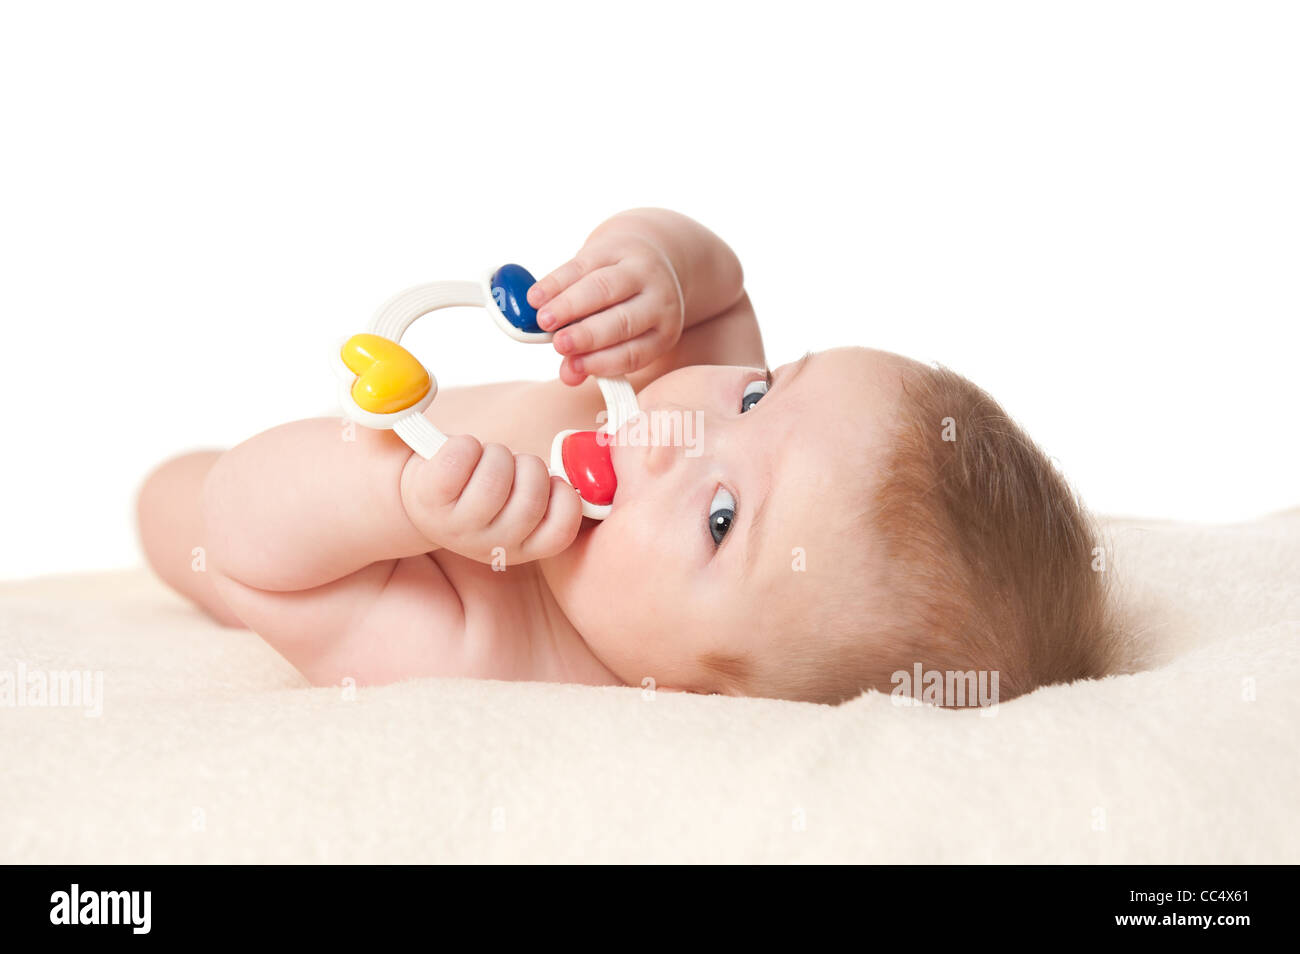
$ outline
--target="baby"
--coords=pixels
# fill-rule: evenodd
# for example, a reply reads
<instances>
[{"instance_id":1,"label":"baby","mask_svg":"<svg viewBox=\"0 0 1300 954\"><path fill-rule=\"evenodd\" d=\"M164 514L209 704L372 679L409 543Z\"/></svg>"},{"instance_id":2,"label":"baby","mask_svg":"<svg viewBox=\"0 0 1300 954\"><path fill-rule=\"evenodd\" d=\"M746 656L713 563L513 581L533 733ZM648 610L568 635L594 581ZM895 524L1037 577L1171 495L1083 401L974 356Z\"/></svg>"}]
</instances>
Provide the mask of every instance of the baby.
<instances>
[{"instance_id":1,"label":"baby","mask_svg":"<svg viewBox=\"0 0 1300 954\"><path fill-rule=\"evenodd\" d=\"M642 208L622 212L597 227L574 258L537 282L527 297L563 359L558 381L504 383L441 391L424 414L452 438L427 462L390 432L349 427L335 417L297 421L268 430L227 451L189 454L161 465L144 483L137 510L146 557L160 577L226 625L252 628L316 685L384 683L431 676L622 685L836 703L872 688L888 692L915 672L992 672L1002 701L1041 685L1104 675L1117 661L1095 530L1054 466L987 394L957 374L888 353L853 346L809 355L769 372L739 262L729 247L701 224L672 211ZM617 487L608 518L584 520L576 491L546 469L550 440L565 427L596 427L604 404L591 376L628 376L646 418L690 415L692 442L643 438L684 429L623 426L611 441Z\"/></svg>"}]
</instances>

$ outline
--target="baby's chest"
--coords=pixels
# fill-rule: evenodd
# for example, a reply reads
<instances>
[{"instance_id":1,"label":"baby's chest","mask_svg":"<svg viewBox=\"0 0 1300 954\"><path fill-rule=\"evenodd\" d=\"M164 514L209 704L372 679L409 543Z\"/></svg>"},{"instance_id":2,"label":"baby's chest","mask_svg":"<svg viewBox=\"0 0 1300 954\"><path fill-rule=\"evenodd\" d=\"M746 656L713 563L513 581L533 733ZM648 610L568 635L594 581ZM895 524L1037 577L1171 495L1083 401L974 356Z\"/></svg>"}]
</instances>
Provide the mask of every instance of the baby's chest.
<instances>
[{"instance_id":1,"label":"baby's chest","mask_svg":"<svg viewBox=\"0 0 1300 954\"><path fill-rule=\"evenodd\" d=\"M435 629L444 634L439 640L441 656L449 676L506 680L533 679L535 636L545 620L539 604L535 565L508 566L503 562L484 564L442 550L429 556L441 579L431 580L429 594L412 593L406 613L432 622ZM455 603L449 606L448 595Z\"/></svg>"},{"instance_id":2,"label":"baby's chest","mask_svg":"<svg viewBox=\"0 0 1300 954\"><path fill-rule=\"evenodd\" d=\"M529 588L523 572L485 577L473 567L459 567L449 554L437 553L395 560L379 598L358 598L353 606L340 605L338 611L360 617L344 629L345 637L327 644L310 641L315 650L311 658L292 660L318 684L336 684L339 674L351 676L363 684L385 684L406 679L435 677L452 678L527 679L533 617L527 610Z\"/></svg>"}]
</instances>

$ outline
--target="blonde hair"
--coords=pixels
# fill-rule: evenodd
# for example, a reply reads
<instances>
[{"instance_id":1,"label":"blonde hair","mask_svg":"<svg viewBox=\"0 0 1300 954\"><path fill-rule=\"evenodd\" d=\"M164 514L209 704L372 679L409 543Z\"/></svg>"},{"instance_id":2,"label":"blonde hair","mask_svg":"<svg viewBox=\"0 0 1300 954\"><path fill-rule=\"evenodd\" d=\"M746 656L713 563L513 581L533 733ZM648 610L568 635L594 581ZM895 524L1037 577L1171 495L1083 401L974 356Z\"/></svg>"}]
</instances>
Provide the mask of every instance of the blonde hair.
<instances>
[{"instance_id":1,"label":"blonde hair","mask_svg":"<svg viewBox=\"0 0 1300 954\"><path fill-rule=\"evenodd\" d=\"M920 663L928 669L997 671L1000 702L1047 684L1104 676L1118 666L1120 651L1105 574L1094 569L1100 540L1094 523L1057 468L990 395L950 369L901 363L902 392L889 455L862 519L875 547L876 576L839 606L821 610L823 627L840 637L826 640L831 658L791 660L772 695L835 703L872 688L891 692L891 674Z\"/></svg>"}]
</instances>

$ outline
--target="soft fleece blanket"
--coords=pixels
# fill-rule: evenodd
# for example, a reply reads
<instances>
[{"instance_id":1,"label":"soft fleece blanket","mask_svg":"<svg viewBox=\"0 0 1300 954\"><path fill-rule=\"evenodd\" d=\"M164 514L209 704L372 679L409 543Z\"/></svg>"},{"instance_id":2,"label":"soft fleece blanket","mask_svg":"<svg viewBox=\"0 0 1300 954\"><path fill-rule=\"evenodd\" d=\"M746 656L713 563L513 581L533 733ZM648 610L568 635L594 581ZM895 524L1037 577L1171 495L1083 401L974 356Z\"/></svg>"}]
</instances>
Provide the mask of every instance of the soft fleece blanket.
<instances>
[{"instance_id":1,"label":"soft fleece blanket","mask_svg":"<svg viewBox=\"0 0 1300 954\"><path fill-rule=\"evenodd\" d=\"M890 696L871 692L841 707L558 685L428 679L380 688L307 688L303 679L254 635L213 625L141 570L0 583L0 674L43 673L53 682L74 670L102 674L97 716L90 705L39 705L31 694L0 703L0 862L578 862L1300 862L1298 729L1300 725L1300 510L1237 526L1199 526L1121 519L1107 521L1113 572L1134 627L1143 672L1037 691L984 713L892 704Z\"/></svg>"}]
</instances>

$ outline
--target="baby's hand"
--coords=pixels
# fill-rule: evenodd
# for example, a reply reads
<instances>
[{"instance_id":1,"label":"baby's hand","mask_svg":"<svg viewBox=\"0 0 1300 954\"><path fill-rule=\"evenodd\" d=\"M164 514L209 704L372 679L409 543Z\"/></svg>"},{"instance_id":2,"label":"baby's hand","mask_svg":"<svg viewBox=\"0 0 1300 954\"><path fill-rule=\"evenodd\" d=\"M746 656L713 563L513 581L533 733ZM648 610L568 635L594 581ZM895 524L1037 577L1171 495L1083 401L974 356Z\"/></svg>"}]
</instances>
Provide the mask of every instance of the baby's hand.
<instances>
[{"instance_id":1,"label":"baby's hand","mask_svg":"<svg viewBox=\"0 0 1300 954\"><path fill-rule=\"evenodd\" d=\"M561 381L577 386L589 375L608 377L631 373L646 366L675 346L682 334L685 315L683 291L671 261L658 245L632 232L601 235L586 244L576 256L538 281L527 293L528 303L539 310L539 326L545 331L555 331L553 347L565 357L560 370Z\"/></svg>"},{"instance_id":2,"label":"baby's hand","mask_svg":"<svg viewBox=\"0 0 1300 954\"><path fill-rule=\"evenodd\" d=\"M413 454L403 469L400 484L401 499L409 520L430 541L431 547L441 547L483 563L511 565L536 560L559 553L573 543L581 523L581 501L575 490L559 477L551 477L544 462L534 455L513 453L501 443L482 444L470 435L451 437L430 461Z\"/></svg>"}]
</instances>

